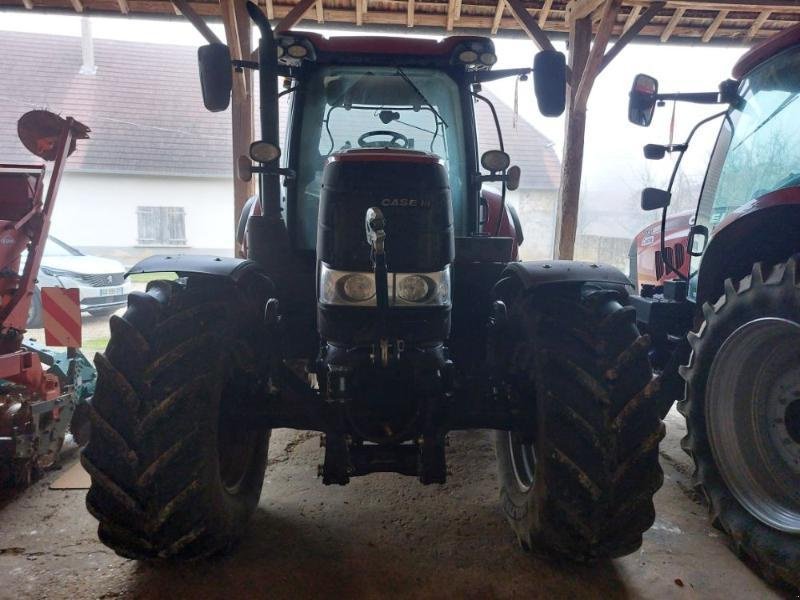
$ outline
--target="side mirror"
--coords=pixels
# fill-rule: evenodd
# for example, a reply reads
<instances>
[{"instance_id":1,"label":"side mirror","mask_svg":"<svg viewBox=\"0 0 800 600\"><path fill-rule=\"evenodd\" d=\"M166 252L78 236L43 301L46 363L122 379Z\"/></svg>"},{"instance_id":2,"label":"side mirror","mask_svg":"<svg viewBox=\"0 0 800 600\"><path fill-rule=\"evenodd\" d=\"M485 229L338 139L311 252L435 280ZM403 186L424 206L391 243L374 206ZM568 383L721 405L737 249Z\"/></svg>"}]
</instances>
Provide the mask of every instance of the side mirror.
<instances>
[{"instance_id":1,"label":"side mirror","mask_svg":"<svg viewBox=\"0 0 800 600\"><path fill-rule=\"evenodd\" d=\"M564 113L566 102L566 59L563 53L552 50L542 50L534 56L533 75L534 91L540 111L544 116L553 117L559 116Z\"/></svg>"},{"instance_id":2,"label":"side mirror","mask_svg":"<svg viewBox=\"0 0 800 600\"><path fill-rule=\"evenodd\" d=\"M250 159L245 155L240 155L237 161L237 177L242 181L249 182L252 178L252 165Z\"/></svg>"},{"instance_id":3,"label":"side mirror","mask_svg":"<svg viewBox=\"0 0 800 600\"><path fill-rule=\"evenodd\" d=\"M513 166L507 169L506 176L506 186L507 190L511 191L515 191L519 187L521 175L521 168L517 166Z\"/></svg>"},{"instance_id":4,"label":"side mirror","mask_svg":"<svg viewBox=\"0 0 800 600\"><path fill-rule=\"evenodd\" d=\"M641 208L646 211L665 208L669 206L671 201L671 193L668 191L656 188L652 188L648 187L643 190L641 196Z\"/></svg>"},{"instance_id":5,"label":"side mirror","mask_svg":"<svg viewBox=\"0 0 800 600\"><path fill-rule=\"evenodd\" d=\"M497 150L490 150L481 155L481 164L484 169L493 173L504 171L510 166L510 158L508 154L503 151Z\"/></svg>"},{"instance_id":6,"label":"side mirror","mask_svg":"<svg viewBox=\"0 0 800 600\"><path fill-rule=\"evenodd\" d=\"M281 151L280 148L268 142L262 141L254 141L249 148L249 155L252 160L261 163L268 163L278 159L281 155Z\"/></svg>"},{"instance_id":7,"label":"side mirror","mask_svg":"<svg viewBox=\"0 0 800 600\"><path fill-rule=\"evenodd\" d=\"M214 43L198 47L198 61L203 101L206 108L212 112L218 112L226 110L230 103L233 78L230 51L226 45L219 43Z\"/></svg>"},{"instance_id":8,"label":"side mirror","mask_svg":"<svg viewBox=\"0 0 800 600\"><path fill-rule=\"evenodd\" d=\"M635 77L634 82L629 95L628 118L631 123L645 127L649 126L652 120L656 104L658 91L658 83L656 79L648 75L640 74Z\"/></svg>"}]
</instances>

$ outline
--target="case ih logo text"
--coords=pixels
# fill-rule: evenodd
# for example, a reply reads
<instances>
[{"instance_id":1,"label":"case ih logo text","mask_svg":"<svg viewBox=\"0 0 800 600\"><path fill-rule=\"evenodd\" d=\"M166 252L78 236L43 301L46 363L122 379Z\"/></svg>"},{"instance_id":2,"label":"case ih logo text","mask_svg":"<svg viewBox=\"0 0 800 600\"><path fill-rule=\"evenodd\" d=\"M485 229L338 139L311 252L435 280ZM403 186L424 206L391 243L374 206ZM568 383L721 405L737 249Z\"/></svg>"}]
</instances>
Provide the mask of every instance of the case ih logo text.
<instances>
[{"instance_id":1,"label":"case ih logo text","mask_svg":"<svg viewBox=\"0 0 800 600\"><path fill-rule=\"evenodd\" d=\"M387 207L411 207L430 208L430 200L420 200L413 198L386 198L381 201L382 206Z\"/></svg>"}]
</instances>

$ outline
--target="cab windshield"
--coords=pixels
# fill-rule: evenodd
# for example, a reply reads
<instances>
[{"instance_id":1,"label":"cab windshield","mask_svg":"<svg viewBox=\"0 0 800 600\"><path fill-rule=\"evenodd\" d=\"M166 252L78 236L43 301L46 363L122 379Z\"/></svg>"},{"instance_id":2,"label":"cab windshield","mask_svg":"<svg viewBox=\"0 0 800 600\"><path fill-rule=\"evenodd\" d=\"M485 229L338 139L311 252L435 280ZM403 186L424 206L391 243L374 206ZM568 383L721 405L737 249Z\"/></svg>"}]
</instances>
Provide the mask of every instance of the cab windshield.
<instances>
[{"instance_id":1,"label":"cab windshield","mask_svg":"<svg viewBox=\"0 0 800 600\"><path fill-rule=\"evenodd\" d=\"M730 112L722 127L715 154L711 162L697 223L707 223L712 230L730 213L750 201L775 190L800 185L800 59L800 48L793 48L773 58L758 68L742 82L739 92L742 99Z\"/></svg>"},{"instance_id":2,"label":"cab windshield","mask_svg":"<svg viewBox=\"0 0 800 600\"><path fill-rule=\"evenodd\" d=\"M432 153L440 157L448 172L451 189L456 232L463 232L465 228L462 206L466 183L463 128L458 85L445 72L415 68L330 66L314 71L304 83L304 104L297 175L296 221L297 243L303 249L315 249L317 217L322 171L329 155L352 148L388 148L408 149Z\"/></svg>"}]
</instances>

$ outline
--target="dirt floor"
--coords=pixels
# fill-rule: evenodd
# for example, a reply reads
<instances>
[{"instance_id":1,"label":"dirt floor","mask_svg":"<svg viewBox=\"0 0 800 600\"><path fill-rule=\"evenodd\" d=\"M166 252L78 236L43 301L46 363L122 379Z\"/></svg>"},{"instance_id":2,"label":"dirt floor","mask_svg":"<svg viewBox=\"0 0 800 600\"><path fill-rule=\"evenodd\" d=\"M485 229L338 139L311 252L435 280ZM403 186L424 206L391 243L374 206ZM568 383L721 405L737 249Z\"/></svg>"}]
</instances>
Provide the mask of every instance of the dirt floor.
<instances>
[{"instance_id":1,"label":"dirt floor","mask_svg":"<svg viewBox=\"0 0 800 600\"><path fill-rule=\"evenodd\" d=\"M233 556L182 565L154 566L120 558L97 541L95 520L84 509L85 491L52 491L48 487L60 474L52 471L26 491L0 500L0 598L304 598L308 597L357 598L760 598L780 598L728 550L724 536L707 525L705 510L688 488L689 463L677 444L684 431L681 417L673 412L668 419L668 435L662 451L666 482L656 498L658 518L639 553L593 566L551 563L526 554L518 547L499 510L493 439L491 432L452 433L448 456L452 473L446 485L423 486L412 478L383 474L357 479L346 487L324 487L315 475L322 454L317 434L280 430L273 433L270 461L262 497L248 534ZM62 472L78 459L74 446L64 453Z\"/></svg>"}]
</instances>

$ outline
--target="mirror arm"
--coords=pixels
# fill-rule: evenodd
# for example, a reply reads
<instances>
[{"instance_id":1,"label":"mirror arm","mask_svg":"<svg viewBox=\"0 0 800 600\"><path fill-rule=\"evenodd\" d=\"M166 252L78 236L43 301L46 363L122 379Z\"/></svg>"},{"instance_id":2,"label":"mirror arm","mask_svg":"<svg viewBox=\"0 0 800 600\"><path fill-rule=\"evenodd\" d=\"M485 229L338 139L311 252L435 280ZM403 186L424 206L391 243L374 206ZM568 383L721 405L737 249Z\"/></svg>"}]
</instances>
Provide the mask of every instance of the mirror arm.
<instances>
[{"instance_id":1,"label":"mirror arm","mask_svg":"<svg viewBox=\"0 0 800 600\"><path fill-rule=\"evenodd\" d=\"M654 99L658 102L673 100L702 104L716 104L721 103L719 92L709 92L705 93L683 93L657 94Z\"/></svg>"},{"instance_id":2,"label":"mirror arm","mask_svg":"<svg viewBox=\"0 0 800 600\"><path fill-rule=\"evenodd\" d=\"M477 183L490 182L504 182L508 179L506 173L501 173L497 173L487 174L477 174L473 177L473 181Z\"/></svg>"},{"instance_id":3,"label":"mirror arm","mask_svg":"<svg viewBox=\"0 0 800 600\"><path fill-rule=\"evenodd\" d=\"M530 68L515 68L513 69L507 69L487 71L476 71L472 72L471 83L483 83L497 80L513 76L520 76L527 75L534 70Z\"/></svg>"}]
</instances>

